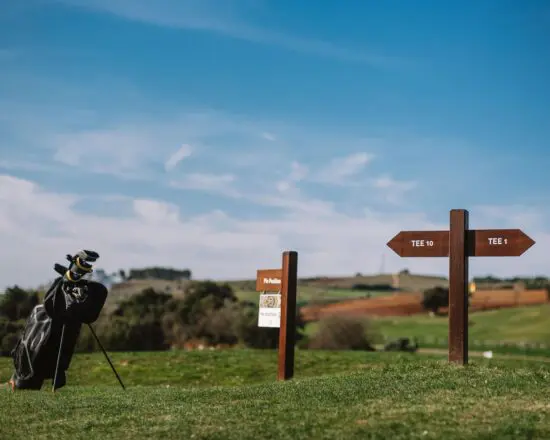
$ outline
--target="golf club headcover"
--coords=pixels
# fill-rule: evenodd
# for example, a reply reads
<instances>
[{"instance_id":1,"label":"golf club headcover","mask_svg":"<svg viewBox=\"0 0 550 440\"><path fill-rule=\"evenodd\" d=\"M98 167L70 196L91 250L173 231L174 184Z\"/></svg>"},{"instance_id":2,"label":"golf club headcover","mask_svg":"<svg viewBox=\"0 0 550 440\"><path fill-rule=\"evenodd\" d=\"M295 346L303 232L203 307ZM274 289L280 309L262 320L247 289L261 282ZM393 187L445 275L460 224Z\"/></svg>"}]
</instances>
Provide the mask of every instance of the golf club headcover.
<instances>
[{"instance_id":1,"label":"golf club headcover","mask_svg":"<svg viewBox=\"0 0 550 440\"><path fill-rule=\"evenodd\" d=\"M97 252L89 250L83 250L72 256L68 254L66 257L70 264L68 268L57 264L54 266L55 270L63 276L64 281L71 282L79 282L83 276L92 272L93 271L92 264L99 258L99 254ZM61 273L62 269L64 273Z\"/></svg>"}]
</instances>

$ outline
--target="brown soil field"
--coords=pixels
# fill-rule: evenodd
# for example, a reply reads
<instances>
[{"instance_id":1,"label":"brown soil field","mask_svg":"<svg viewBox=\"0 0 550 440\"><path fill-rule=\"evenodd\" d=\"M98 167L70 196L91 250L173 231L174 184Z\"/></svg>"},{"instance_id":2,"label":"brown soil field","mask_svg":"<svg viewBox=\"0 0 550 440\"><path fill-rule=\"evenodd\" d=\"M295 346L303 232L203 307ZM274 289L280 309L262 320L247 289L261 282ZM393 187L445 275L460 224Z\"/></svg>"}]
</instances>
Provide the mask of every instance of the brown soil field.
<instances>
[{"instance_id":1,"label":"brown soil field","mask_svg":"<svg viewBox=\"0 0 550 440\"><path fill-rule=\"evenodd\" d=\"M349 300L327 305L315 305L302 307L302 316L305 321L314 321L330 315L361 316L407 316L422 313L426 313L421 306L422 294L418 293L411 294L401 293L367 299ZM470 303L470 311L474 311L541 304L548 302L546 289L528 290L521 292L515 292L511 290L491 290L479 291L473 294ZM442 308L439 312L446 313L448 308Z\"/></svg>"},{"instance_id":2,"label":"brown soil field","mask_svg":"<svg viewBox=\"0 0 550 440\"><path fill-rule=\"evenodd\" d=\"M519 292L515 292L512 290L494 290L478 291L473 294L471 300L471 310L485 310L506 307L514 307L518 306L542 304L548 302L547 291L544 289L539 289L535 290L527 290Z\"/></svg>"}]
</instances>

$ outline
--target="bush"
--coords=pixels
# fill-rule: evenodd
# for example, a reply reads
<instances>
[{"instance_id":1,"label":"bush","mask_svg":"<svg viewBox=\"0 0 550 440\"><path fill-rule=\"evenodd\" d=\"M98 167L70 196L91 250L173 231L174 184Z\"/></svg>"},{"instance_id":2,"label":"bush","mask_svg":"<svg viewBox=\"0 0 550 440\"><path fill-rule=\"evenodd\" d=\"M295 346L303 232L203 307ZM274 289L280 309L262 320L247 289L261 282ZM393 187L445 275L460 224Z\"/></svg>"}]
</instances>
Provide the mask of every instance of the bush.
<instances>
[{"instance_id":1,"label":"bush","mask_svg":"<svg viewBox=\"0 0 550 440\"><path fill-rule=\"evenodd\" d=\"M96 331L106 349L135 351L142 350L163 350L171 347L182 348L190 341L202 341L208 345L233 345L240 344L254 348L277 348L279 338L279 328L258 328L258 305L250 302L239 302L230 286L226 284L221 285L210 281L188 283L182 297L176 297L147 288L139 294L121 302L111 316L102 316L95 325ZM83 328L78 344L78 351L93 351L99 348L88 329ZM296 321L296 343L304 339L303 330L305 325L298 310Z\"/></svg>"},{"instance_id":2,"label":"bush","mask_svg":"<svg viewBox=\"0 0 550 440\"><path fill-rule=\"evenodd\" d=\"M131 320L124 317L114 316L107 319L98 320L94 330L106 350L115 351L149 351L166 350L168 346L165 340L166 338L160 323L150 317L138 320ZM78 347L78 351L95 351L99 348L87 326L83 326L79 340Z\"/></svg>"},{"instance_id":3,"label":"bush","mask_svg":"<svg viewBox=\"0 0 550 440\"><path fill-rule=\"evenodd\" d=\"M121 302L113 313L114 316L124 317L130 319L138 319L149 318L159 320L164 313L166 304L172 300L172 295L156 291L152 288L146 288L139 293L126 300Z\"/></svg>"},{"instance_id":4,"label":"bush","mask_svg":"<svg viewBox=\"0 0 550 440\"><path fill-rule=\"evenodd\" d=\"M442 287L436 287L425 290L424 293L422 303L423 309L433 311L434 313L438 312L439 308L443 307L447 307L449 304L449 289Z\"/></svg>"},{"instance_id":5,"label":"bush","mask_svg":"<svg viewBox=\"0 0 550 440\"><path fill-rule=\"evenodd\" d=\"M258 317L259 311L257 305L243 305L240 310L240 314L236 328L236 334L240 342L246 346L251 348L264 349L272 349L278 347L279 333L279 328L270 328L258 327Z\"/></svg>"},{"instance_id":6,"label":"bush","mask_svg":"<svg viewBox=\"0 0 550 440\"><path fill-rule=\"evenodd\" d=\"M250 348L265 349L274 349L278 347L279 335L280 331L279 328L258 327L258 315L259 311L257 305L249 303L240 303L240 312L235 329L239 342ZM301 311L297 308L295 324L295 340L297 346L305 339L304 331L305 322L303 321Z\"/></svg>"},{"instance_id":7,"label":"bush","mask_svg":"<svg viewBox=\"0 0 550 440\"><path fill-rule=\"evenodd\" d=\"M11 321L3 317L0 317L0 356L9 356L11 351L15 346L20 335L24 328L25 320Z\"/></svg>"},{"instance_id":8,"label":"bush","mask_svg":"<svg viewBox=\"0 0 550 440\"><path fill-rule=\"evenodd\" d=\"M0 300L0 316L7 318L10 321L17 321L23 319L27 319L34 307L38 304L39 300L38 292L34 291L27 291L21 288L16 285L16 286L6 289Z\"/></svg>"},{"instance_id":9,"label":"bush","mask_svg":"<svg viewBox=\"0 0 550 440\"><path fill-rule=\"evenodd\" d=\"M374 339L374 335L369 331L369 327L365 319L340 317L341 316L330 316L319 321L319 328L315 335L312 337L308 347L312 349L331 350L364 350L373 351L372 343Z\"/></svg>"},{"instance_id":10,"label":"bush","mask_svg":"<svg viewBox=\"0 0 550 440\"><path fill-rule=\"evenodd\" d=\"M222 307L206 311L203 317L199 322L196 329L197 337L212 345L225 344L233 345L239 343L236 329L241 319L241 310L238 304L229 303Z\"/></svg>"}]
</instances>

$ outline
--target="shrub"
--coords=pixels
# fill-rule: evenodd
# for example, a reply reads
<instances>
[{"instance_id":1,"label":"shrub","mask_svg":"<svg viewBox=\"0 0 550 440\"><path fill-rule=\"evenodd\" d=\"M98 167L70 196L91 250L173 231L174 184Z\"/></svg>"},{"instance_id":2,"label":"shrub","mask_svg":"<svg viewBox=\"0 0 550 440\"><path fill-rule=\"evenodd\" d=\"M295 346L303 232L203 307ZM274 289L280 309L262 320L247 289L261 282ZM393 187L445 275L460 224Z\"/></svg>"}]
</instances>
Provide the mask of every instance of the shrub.
<instances>
[{"instance_id":1,"label":"shrub","mask_svg":"<svg viewBox=\"0 0 550 440\"><path fill-rule=\"evenodd\" d=\"M238 322L235 327L237 337L239 341L247 347L261 349L272 349L278 347L279 333L279 328L270 328L258 327L258 315L259 311L257 305L252 305L248 304L241 306Z\"/></svg>"},{"instance_id":2,"label":"shrub","mask_svg":"<svg viewBox=\"0 0 550 440\"><path fill-rule=\"evenodd\" d=\"M3 317L0 317L0 356L9 356L10 352L14 348L21 333L24 328L25 320L11 321Z\"/></svg>"},{"instance_id":3,"label":"shrub","mask_svg":"<svg viewBox=\"0 0 550 440\"><path fill-rule=\"evenodd\" d=\"M425 290L424 293L422 303L422 305L425 310L429 310L435 313L442 307L447 307L449 304L449 289L442 287L436 287Z\"/></svg>"},{"instance_id":4,"label":"shrub","mask_svg":"<svg viewBox=\"0 0 550 440\"><path fill-rule=\"evenodd\" d=\"M374 350L371 343L374 339L374 335L369 331L369 327L365 319L354 318L335 316L330 316L320 321L318 330L309 343L309 348L313 349L330 350Z\"/></svg>"},{"instance_id":5,"label":"shrub","mask_svg":"<svg viewBox=\"0 0 550 440\"><path fill-rule=\"evenodd\" d=\"M0 296L0 315L6 318L10 321L17 321L21 319L27 319L34 307L38 304L39 300L38 292L34 291L28 291L16 286L5 289L4 294Z\"/></svg>"}]
</instances>

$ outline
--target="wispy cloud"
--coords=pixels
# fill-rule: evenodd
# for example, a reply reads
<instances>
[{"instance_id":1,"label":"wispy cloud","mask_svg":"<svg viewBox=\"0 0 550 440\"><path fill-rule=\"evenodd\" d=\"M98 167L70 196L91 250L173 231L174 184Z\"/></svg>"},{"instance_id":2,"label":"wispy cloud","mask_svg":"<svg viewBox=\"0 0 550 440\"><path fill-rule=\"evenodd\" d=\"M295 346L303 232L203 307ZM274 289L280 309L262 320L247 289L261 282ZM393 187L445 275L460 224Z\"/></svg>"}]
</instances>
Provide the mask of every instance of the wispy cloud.
<instances>
[{"instance_id":1,"label":"wispy cloud","mask_svg":"<svg viewBox=\"0 0 550 440\"><path fill-rule=\"evenodd\" d=\"M249 14L249 2L240 0L229 0L225 2L210 0L157 0L153 2L146 0L120 1L100 0L57 0L68 5L98 10L132 20L163 26L217 33L232 38L257 43L281 47L288 50L348 61L368 64L380 67L402 67L405 63L404 58L376 55L371 53L367 50L355 49L340 46L330 42L287 34L255 26L242 18Z\"/></svg>"},{"instance_id":2,"label":"wispy cloud","mask_svg":"<svg viewBox=\"0 0 550 440\"><path fill-rule=\"evenodd\" d=\"M58 135L53 141L55 150L54 160L65 165L84 168L90 172L116 175L120 177L128 177L137 176L142 178L143 165L153 159L156 154L150 149L156 142L144 133L136 130L113 129L115 130L107 130L96 130Z\"/></svg>"},{"instance_id":3,"label":"wispy cloud","mask_svg":"<svg viewBox=\"0 0 550 440\"><path fill-rule=\"evenodd\" d=\"M275 141L276 139L276 138L272 133L266 132L264 132L260 135L266 140L271 141Z\"/></svg>"},{"instance_id":4,"label":"wispy cloud","mask_svg":"<svg viewBox=\"0 0 550 440\"><path fill-rule=\"evenodd\" d=\"M472 216L470 222L481 228L493 228L495 223L504 224L506 228L525 228L527 233L527 229L540 229L544 227L546 220L550 213L550 209L543 209L539 207L528 206L517 204L505 206L495 205L480 205L476 206L471 209ZM485 223L480 223L478 219L482 219Z\"/></svg>"},{"instance_id":5,"label":"wispy cloud","mask_svg":"<svg viewBox=\"0 0 550 440\"><path fill-rule=\"evenodd\" d=\"M196 173L191 173L186 175L182 178L170 181L170 186L174 188L203 191L213 193L224 195L231 197L237 198L242 196L240 192L231 185L236 181L236 176L229 174Z\"/></svg>"},{"instance_id":6,"label":"wispy cloud","mask_svg":"<svg viewBox=\"0 0 550 440\"><path fill-rule=\"evenodd\" d=\"M170 156L165 163L165 171L169 171L175 168L179 162L192 155L193 149L189 144L183 144L180 148L171 155Z\"/></svg>"},{"instance_id":7,"label":"wispy cloud","mask_svg":"<svg viewBox=\"0 0 550 440\"><path fill-rule=\"evenodd\" d=\"M381 191L381 194L385 201L392 204L398 204L402 203L404 195L418 186L417 182L413 181L402 181L394 179L389 176L383 176L376 178L373 182L373 187Z\"/></svg>"},{"instance_id":8,"label":"wispy cloud","mask_svg":"<svg viewBox=\"0 0 550 440\"><path fill-rule=\"evenodd\" d=\"M174 204L145 199L135 199L132 204L133 210L139 218L150 224L158 224L175 223L179 221L179 208Z\"/></svg>"},{"instance_id":9,"label":"wispy cloud","mask_svg":"<svg viewBox=\"0 0 550 440\"><path fill-rule=\"evenodd\" d=\"M372 154L364 152L357 152L344 157L337 157L330 161L330 163L320 169L316 174L314 178L315 181L337 185L344 185L349 183L349 178L357 175L376 157Z\"/></svg>"},{"instance_id":10,"label":"wispy cloud","mask_svg":"<svg viewBox=\"0 0 550 440\"><path fill-rule=\"evenodd\" d=\"M295 161L291 162L291 170L289 174L286 178L281 180L277 182L276 187L279 192L283 193L287 193L292 190L296 190L296 184L306 178L308 174L308 168L305 166Z\"/></svg>"},{"instance_id":11,"label":"wispy cloud","mask_svg":"<svg viewBox=\"0 0 550 440\"><path fill-rule=\"evenodd\" d=\"M60 167L48 164L42 163L36 159L32 159L28 160L0 160L0 168L3 169L12 171L17 170L26 171L41 172L52 173L60 171Z\"/></svg>"}]
</instances>

